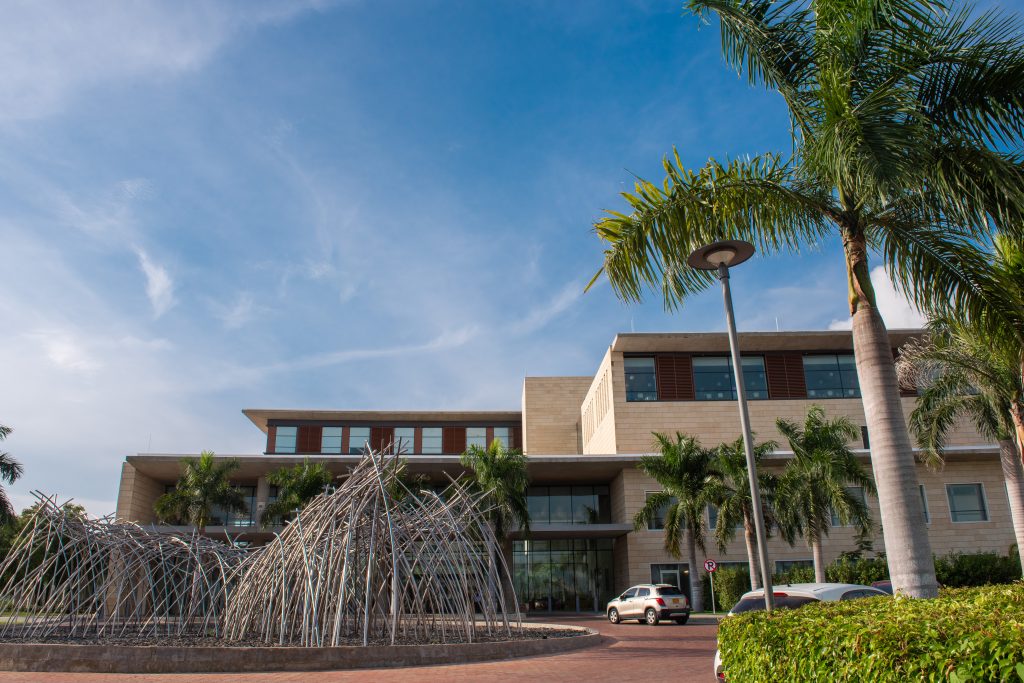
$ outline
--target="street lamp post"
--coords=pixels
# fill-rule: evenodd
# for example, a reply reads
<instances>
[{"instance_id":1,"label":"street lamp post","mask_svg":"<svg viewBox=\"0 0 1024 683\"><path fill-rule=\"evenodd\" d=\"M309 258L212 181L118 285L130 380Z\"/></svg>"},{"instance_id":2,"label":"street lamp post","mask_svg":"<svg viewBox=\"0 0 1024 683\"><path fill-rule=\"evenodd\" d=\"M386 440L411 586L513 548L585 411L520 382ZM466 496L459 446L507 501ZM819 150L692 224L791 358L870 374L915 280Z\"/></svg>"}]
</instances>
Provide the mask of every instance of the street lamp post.
<instances>
[{"instance_id":1,"label":"street lamp post","mask_svg":"<svg viewBox=\"0 0 1024 683\"><path fill-rule=\"evenodd\" d=\"M753 244L733 240L714 243L696 250L688 257L687 262L691 267L702 270L715 271L722 285L728 332L748 472L764 597L766 610L772 611L774 607L772 579L766 544L766 531L754 455L741 358L738 343L729 278L729 268L745 261L754 253Z\"/></svg>"}]
</instances>

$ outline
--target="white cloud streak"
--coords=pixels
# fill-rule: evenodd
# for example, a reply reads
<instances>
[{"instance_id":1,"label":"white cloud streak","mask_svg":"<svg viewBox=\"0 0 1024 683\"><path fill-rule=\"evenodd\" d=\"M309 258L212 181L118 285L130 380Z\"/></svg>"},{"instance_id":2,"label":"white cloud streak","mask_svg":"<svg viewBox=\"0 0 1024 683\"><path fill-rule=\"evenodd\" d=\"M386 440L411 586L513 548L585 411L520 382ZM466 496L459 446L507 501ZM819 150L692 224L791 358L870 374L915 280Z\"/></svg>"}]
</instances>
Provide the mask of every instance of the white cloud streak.
<instances>
[{"instance_id":1,"label":"white cloud streak","mask_svg":"<svg viewBox=\"0 0 1024 683\"><path fill-rule=\"evenodd\" d=\"M137 247L136 252L140 267L146 278L146 293L152 307L155 320L161 317L175 304L174 291L174 282L165 268L153 262L143 249Z\"/></svg>"}]
</instances>

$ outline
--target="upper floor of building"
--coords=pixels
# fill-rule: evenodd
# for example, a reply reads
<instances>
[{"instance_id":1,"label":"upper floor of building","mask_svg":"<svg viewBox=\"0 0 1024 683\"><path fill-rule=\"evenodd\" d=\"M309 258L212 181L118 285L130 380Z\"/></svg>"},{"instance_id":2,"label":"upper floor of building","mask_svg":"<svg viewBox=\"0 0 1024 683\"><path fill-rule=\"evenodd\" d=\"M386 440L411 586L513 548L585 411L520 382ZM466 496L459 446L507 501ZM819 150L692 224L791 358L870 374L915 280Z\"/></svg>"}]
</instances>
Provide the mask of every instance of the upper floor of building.
<instances>
[{"instance_id":1,"label":"upper floor of building","mask_svg":"<svg viewBox=\"0 0 1024 683\"><path fill-rule=\"evenodd\" d=\"M378 449L393 443L408 455L458 455L471 446L485 446L496 439L511 448L521 448L529 455L632 454L650 452L653 432L686 432L710 445L736 439L740 435L734 376L727 335L720 333L633 333L617 335L592 376L525 377L520 411L356 411L247 409L243 411L266 435L266 455L345 455L361 453L366 444ZM857 447L870 447L850 331L745 332L739 336L744 376L753 428L759 438L781 440L774 424L779 417L801 421L811 403L822 404L829 415L844 415L863 429ZM975 446L985 442L966 422L957 426L950 446ZM894 359L904 343L920 334L919 330L890 331ZM915 406L916 391L912 386L900 388L906 414Z\"/></svg>"}]
</instances>

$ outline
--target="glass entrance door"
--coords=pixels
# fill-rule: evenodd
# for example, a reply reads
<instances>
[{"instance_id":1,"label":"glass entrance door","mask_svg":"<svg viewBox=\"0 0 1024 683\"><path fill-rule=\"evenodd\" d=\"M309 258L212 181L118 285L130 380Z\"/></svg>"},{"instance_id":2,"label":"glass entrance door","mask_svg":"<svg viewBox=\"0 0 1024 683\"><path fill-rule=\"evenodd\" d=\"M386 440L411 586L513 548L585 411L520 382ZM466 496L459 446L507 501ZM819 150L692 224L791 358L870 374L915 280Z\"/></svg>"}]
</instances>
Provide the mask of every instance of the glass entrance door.
<instances>
[{"instance_id":1,"label":"glass entrance door","mask_svg":"<svg viewBox=\"0 0 1024 683\"><path fill-rule=\"evenodd\" d=\"M660 579L658 583L669 584L676 587L678 589L682 590L680 579L680 573L678 569L668 569L662 568L660 571Z\"/></svg>"}]
</instances>

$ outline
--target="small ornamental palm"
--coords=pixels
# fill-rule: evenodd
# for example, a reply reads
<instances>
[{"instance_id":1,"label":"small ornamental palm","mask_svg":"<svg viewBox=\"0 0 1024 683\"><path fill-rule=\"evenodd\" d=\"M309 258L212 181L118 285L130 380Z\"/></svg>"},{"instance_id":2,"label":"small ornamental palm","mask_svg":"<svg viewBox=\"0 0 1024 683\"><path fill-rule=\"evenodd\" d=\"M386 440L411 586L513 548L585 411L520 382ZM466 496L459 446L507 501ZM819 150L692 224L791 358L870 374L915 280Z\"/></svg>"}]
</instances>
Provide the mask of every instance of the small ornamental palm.
<instances>
[{"instance_id":1,"label":"small ornamental palm","mask_svg":"<svg viewBox=\"0 0 1024 683\"><path fill-rule=\"evenodd\" d=\"M650 496L643 507L634 517L634 527L638 530L647 528L664 512L664 549L676 559L682 556L682 545L685 541L689 569L690 597L694 611L703 611L703 599L700 569L697 558L697 550L706 551L704 519L704 511L711 500L721 473L715 468L716 451L702 447L694 437L677 432L674 438L658 433L654 434L659 454L642 456L638 468L662 486L663 490Z\"/></svg>"},{"instance_id":2,"label":"small ornamental palm","mask_svg":"<svg viewBox=\"0 0 1024 683\"><path fill-rule=\"evenodd\" d=\"M23 473L23 466L9 454L5 452L0 452L0 480L12 485ZM5 489L0 486L0 524L5 524L11 522L16 518L13 506ZM13 431L10 427L0 424L0 441L4 440Z\"/></svg>"},{"instance_id":3,"label":"small ornamental palm","mask_svg":"<svg viewBox=\"0 0 1024 683\"><path fill-rule=\"evenodd\" d=\"M470 446L461 456L461 464L472 471L473 488L486 493L484 505L490 507L487 517L499 542L504 541L511 530L519 528L528 535L530 528L530 521L526 494L528 485L527 460L520 449L507 449L499 439L495 439L486 449L478 446Z\"/></svg>"},{"instance_id":4,"label":"small ornamental palm","mask_svg":"<svg viewBox=\"0 0 1024 683\"><path fill-rule=\"evenodd\" d=\"M754 522L753 506L743 437L733 442L721 444L716 451L715 466L721 477L714 483L710 495L718 510L716 526L713 532L719 549L724 552L727 545L735 536L738 527L743 526L752 590L761 586L756 533ZM776 486L776 477L771 472L758 472L758 483L762 500L762 510L768 531L774 525L774 512L771 504ZM755 463L759 463L778 448L778 444L772 440L753 446Z\"/></svg>"},{"instance_id":5,"label":"small ornamental palm","mask_svg":"<svg viewBox=\"0 0 1024 683\"><path fill-rule=\"evenodd\" d=\"M689 8L702 19L719 17L725 61L751 80L779 93L790 110L793 151L725 161L711 159L698 169L686 169L678 155L665 159L663 183L638 180L623 212L611 211L594 228L607 245L602 269L620 299L638 301L647 286L659 291L669 309L713 283L714 275L687 267L689 253L716 240L741 239L755 243L761 253L796 252L837 236L842 242L859 385L865 400L880 504L885 512L887 558L895 588L914 598L937 595L932 553L920 504L912 445L904 420L888 334L880 315L870 277L869 254L877 255L895 284L925 311L954 309L979 316L990 305L986 256L978 249L997 229L1019 240L1024 236L1024 167L1020 150L1024 135L1024 31L1015 19L931 0L690 0Z\"/></svg>"},{"instance_id":6,"label":"small ornamental palm","mask_svg":"<svg viewBox=\"0 0 1024 683\"><path fill-rule=\"evenodd\" d=\"M159 518L166 522L176 521L190 524L196 527L200 533L204 532L215 507L220 507L232 511L243 512L248 509L243 494L230 483L229 476L240 466L236 459L217 461L212 451L203 451L199 458L182 458L183 473L174 489L157 499L154 508Z\"/></svg>"},{"instance_id":7,"label":"small ornamental palm","mask_svg":"<svg viewBox=\"0 0 1024 683\"><path fill-rule=\"evenodd\" d=\"M267 479L270 484L278 487L278 494L276 500L267 504L262 513L260 520L261 525L265 527L287 518L296 510L300 510L328 487L334 478L323 463L312 463L306 458L303 463L281 468L269 474Z\"/></svg>"},{"instance_id":8,"label":"small ornamental palm","mask_svg":"<svg viewBox=\"0 0 1024 683\"><path fill-rule=\"evenodd\" d=\"M859 429L846 417L827 419L821 406L811 406L802 426L781 418L776 421L777 428L787 441L794 455L779 478L776 490L776 511L782 537L792 544L799 533L806 540L812 551L816 582L826 581L822 541L829 534L833 512L842 524L854 524L863 534L870 530L872 523L867 505L848 490L848 486L861 486L866 493L875 494L875 486L868 473L850 449L848 442L859 435Z\"/></svg>"},{"instance_id":9,"label":"small ornamental palm","mask_svg":"<svg viewBox=\"0 0 1024 683\"><path fill-rule=\"evenodd\" d=\"M898 363L901 379L922 389L916 407L911 415L910 426L929 463L941 465L947 436L961 416L969 419L981 435L998 443L1018 552L1024 564L1024 441L1018 416L1024 415L1024 385L1020 371L1020 348L1014 343L1002 343L974 325L946 318L936 318L931 323L928 338L903 345Z\"/></svg>"}]
</instances>

